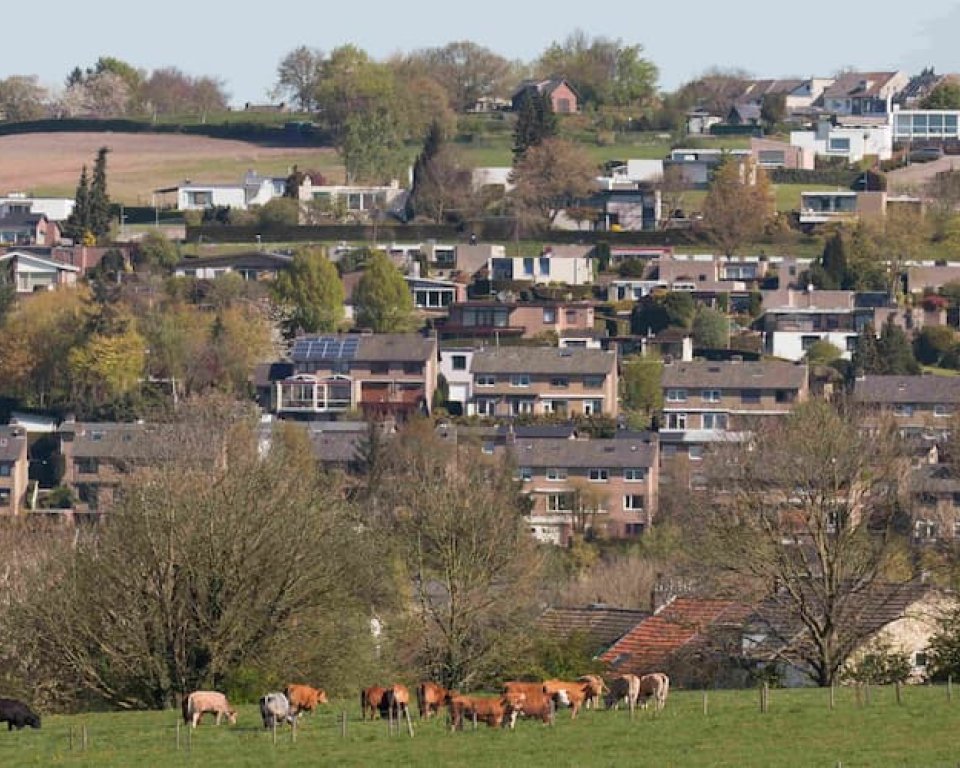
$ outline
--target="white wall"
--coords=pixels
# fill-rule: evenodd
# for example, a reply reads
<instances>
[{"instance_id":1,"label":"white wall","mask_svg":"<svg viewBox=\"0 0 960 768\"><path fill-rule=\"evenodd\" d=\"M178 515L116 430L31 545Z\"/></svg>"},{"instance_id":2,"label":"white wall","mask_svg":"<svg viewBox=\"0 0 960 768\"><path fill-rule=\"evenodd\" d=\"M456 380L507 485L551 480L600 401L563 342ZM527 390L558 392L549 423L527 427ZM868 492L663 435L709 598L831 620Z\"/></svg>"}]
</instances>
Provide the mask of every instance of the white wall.
<instances>
[{"instance_id":1,"label":"white wall","mask_svg":"<svg viewBox=\"0 0 960 768\"><path fill-rule=\"evenodd\" d=\"M246 197L244 188L240 186L232 187L222 186L214 187L191 186L187 187L179 187L177 191L177 210L203 210L206 206L194 204L190 201L189 193L204 192L210 192L212 201L210 207L228 207L238 209L246 209Z\"/></svg>"},{"instance_id":2,"label":"white wall","mask_svg":"<svg viewBox=\"0 0 960 768\"><path fill-rule=\"evenodd\" d=\"M793 331L775 331L767 333L767 340L766 344L767 354L788 360L799 361L803 359L806 354L802 346L803 337L817 336L822 340L828 341L840 350L842 359L851 359L852 353L847 350L847 340L851 338L857 339L858 333L851 331L818 332L814 331L797 332Z\"/></svg>"},{"instance_id":3,"label":"white wall","mask_svg":"<svg viewBox=\"0 0 960 768\"><path fill-rule=\"evenodd\" d=\"M449 398L451 402L459 402L463 404L466 414L466 405L472 397L472 376L471 372L474 350L463 348L440 349L440 358L439 371L445 378L449 386ZM453 370L453 356L466 356L466 364L464 370Z\"/></svg>"},{"instance_id":4,"label":"white wall","mask_svg":"<svg viewBox=\"0 0 960 768\"><path fill-rule=\"evenodd\" d=\"M823 156L844 157L849 162L859 162L866 155L876 155L882 160L889 159L892 155L892 131L889 125L856 128L833 127L819 139L816 131L795 131L790 133L790 142L792 146L800 147L805 153L810 152ZM831 148L830 140L849 140L849 149L844 151Z\"/></svg>"}]
</instances>

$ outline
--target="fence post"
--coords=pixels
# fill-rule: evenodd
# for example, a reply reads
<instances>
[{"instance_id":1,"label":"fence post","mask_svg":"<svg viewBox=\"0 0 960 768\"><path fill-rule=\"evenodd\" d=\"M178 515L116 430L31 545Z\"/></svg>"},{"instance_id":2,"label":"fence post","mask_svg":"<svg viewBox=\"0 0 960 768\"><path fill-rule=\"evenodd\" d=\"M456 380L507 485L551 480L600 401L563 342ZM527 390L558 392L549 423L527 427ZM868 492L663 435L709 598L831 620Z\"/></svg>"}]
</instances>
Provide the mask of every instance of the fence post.
<instances>
[{"instance_id":1,"label":"fence post","mask_svg":"<svg viewBox=\"0 0 960 768\"><path fill-rule=\"evenodd\" d=\"M72 752L74 748L74 728L71 724L69 731L69 748Z\"/></svg>"},{"instance_id":2,"label":"fence post","mask_svg":"<svg viewBox=\"0 0 960 768\"><path fill-rule=\"evenodd\" d=\"M347 715L346 711L341 711L340 715L341 727L341 738L346 738L347 734Z\"/></svg>"},{"instance_id":3,"label":"fence post","mask_svg":"<svg viewBox=\"0 0 960 768\"><path fill-rule=\"evenodd\" d=\"M870 705L870 685L868 681L865 685L864 699L866 707Z\"/></svg>"},{"instance_id":4,"label":"fence post","mask_svg":"<svg viewBox=\"0 0 960 768\"><path fill-rule=\"evenodd\" d=\"M405 706L404 709L405 718L407 723L409 736L412 738L414 737L414 731L410 714L409 708Z\"/></svg>"},{"instance_id":5,"label":"fence post","mask_svg":"<svg viewBox=\"0 0 960 768\"><path fill-rule=\"evenodd\" d=\"M704 688L702 697L703 715L708 717L708 692Z\"/></svg>"},{"instance_id":6,"label":"fence post","mask_svg":"<svg viewBox=\"0 0 960 768\"><path fill-rule=\"evenodd\" d=\"M82 729L82 750L85 751L88 745L88 737L87 726L83 724Z\"/></svg>"},{"instance_id":7,"label":"fence post","mask_svg":"<svg viewBox=\"0 0 960 768\"><path fill-rule=\"evenodd\" d=\"M832 711L835 707L835 697L836 687L834 683L831 683L830 687L829 706Z\"/></svg>"},{"instance_id":8,"label":"fence post","mask_svg":"<svg viewBox=\"0 0 960 768\"><path fill-rule=\"evenodd\" d=\"M857 706L862 706L862 700L863 694L862 687L862 683L856 683L855 688L856 700Z\"/></svg>"},{"instance_id":9,"label":"fence post","mask_svg":"<svg viewBox=\"0 0 960 768\"><path fill-rule=\"evenodd\" d=\"M477 718L477 714L475 710L472 713L472 719L473 729L475 732L478 728Z\"/></svg>"},{"instance_id":10,"label":"fence post","mask_svg":"<svg viewBox=\"0 0 960 768\"><path fill-rule=\"evenodd\" d=\"M948 702L952 702L952 675L948 675L947 686L947 698Z\"/></svg>"},{"instance_id":11,"label":"fence post","mask_svg":"<svg viewBox=\"0 0 960 768\"><path fill-rule=\"evenodd\" d=\"M179 718L176 723L176 748L179 752L181 748L181 724Z\"/></svg>"},{"instance_id":12,"label":"fence post","mask_svg":"<svg viewBox=\"0 0 960 768\"><path fill-rule=\"evenodd\" d=\"M191 725L191 727L186 727L186 731L187 737L186 741L187 743L187 751L189 755L192 751L192 733L193 729Z\"/></svg>"},{"instance_id":13,"label":"fence post","mask_svg":"<svg viewBox=\"0 0 960 768\"><path fill-rule=\"evenodd\" d=\"M902 684L900 681L896 681L895 685L896 699L897 704L900 705L902 704Z\"/></svg>"},{"instance_id":14,"label":"fence post","mask_svg":"<svg viewBox=\"0 0 960 768\"><path fill-rule=\"evenodd\" d=\"M277 740L277 724L275 716L272 723L272 742L274 746L276 746Z\"/></svg>"}]
</instances>

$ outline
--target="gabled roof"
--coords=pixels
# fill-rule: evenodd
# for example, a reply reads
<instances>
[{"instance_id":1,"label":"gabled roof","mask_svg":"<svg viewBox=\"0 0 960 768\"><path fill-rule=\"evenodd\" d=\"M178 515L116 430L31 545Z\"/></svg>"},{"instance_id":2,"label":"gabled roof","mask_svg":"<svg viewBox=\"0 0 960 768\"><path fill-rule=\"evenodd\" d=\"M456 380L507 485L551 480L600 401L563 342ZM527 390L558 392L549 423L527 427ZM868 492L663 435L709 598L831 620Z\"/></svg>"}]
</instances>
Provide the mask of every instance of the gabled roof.
<instances>
[{"instance_id":1,"label":"gabled roof","mask_svg":"<svg viewBox=\"0 0 960 768\"><path fill-rule=\"evenodd\" d=\"M297 363L342 360L354 362L424 362L437 354L436 338L415 334L332 334L324 336L302 336L295 341L292 358Z\"/></svg>"},{"instance_id":2,"label":"gabled roof","mask_svg":"<svg viewBox=\"0 0 960 768\"><path fill-rule=\"evenodd\" d=\"M616 353L601 350L580 348L512 347L487 347L476 352L473 357L471 369L471 373L553 375L606 375L612 373L616 366Z\"/></svg>"},{"instance_id":3,"label":"gabled roof","mask_svg":"<svg viewBox=\"0 0 960 768\"><path fill-rule=\"evenodd\" d=\"M912 376L868 375L856 380L854 388L854 401L879 405L892 404L960 404L960 377L928 375Z\"/></svg>"},{"instance_id":4,"label":"gabled roof","mask_svg":"<svg viewBox=\"0 0 960 768\"><path fill-rule=\"evenodd\" d=\"M289 255L270 252L250 251L192 259L186 259L177 265L176 270L224 267L267 269L278 269L287 267L292 263L293 257Z\"/></svg>"},{"instance_id":5,"label":"gabled roof","mask_svg":"<svg viewBox=\"0 0 960 768\"><path fill-rule=\"evenodd\" d=\"M15 429L8 426L0 426L0 461L9 462L16 461L26 454L25 448L27 443L26 435L20 430Z\"/></svg>"},{"instance_id":6,"label":"gabled roof","mask_svg":"<svg viewBox=\"0 0 960 768\"><path fill-rule=\"evenodd\" d=\"M729 600L680 596L652 616L643 620L604 653L601 657L615 672L639 674L662 671L671 655L689 644L715 624L737 621L743 617L745 610L743 606Z\"/></svg>"},{"instance_id":7,"label":"gabled roof","mask_svg":"<svg viewBox=\"0 0 960 768\"><path fill-rule=\"evenodd\" d=\"M580 469L601 468L617 469L653 467L658 461L658 443L655 435L649 432L644 439L601 439L581 440L559 439L519 439L511 446L516 463L520 466L539 468L555 467Z\"/></svg>"},{"instance_id":8,"label":"gabled roof","mask_svg":"<svg viewBox=\"0 0 960 768\"><path fill-rule=\"evenodd\" d=\"M736 362L732 361L723 362L717 361L696 360L664 364L661 382L663 388L761 389L800 389L804 387L808 374L806 365L789 362L773 360Z\"/></svg>"},{"instance_id":9,"label":"gabled roof","mask_svg":"<svg viewBox=\"0 0 960 768\"><path fill-rule=\"evenodd\" d=\"M597 650L606 649L643 620L650 616L650 611L616 608L601 604L592 604L587 606L573 607L549 607L539 618L538 625L544 632L559 639L566 639L575 634L582 635L592 648Z\"/></svg>"},{"instance_id":10,"label":"gabled roof","mask_svg":"<svg viewBox=\"0 0 960 768\"><path fill-rule=\"evenodd\" d=\"M573 85L566 78L560 77L551 77L553 78L531 79L522 80L513 93L511 98L516 98L526 91L532 89L536 89L542 94L550 94L559 87L564 84L572 90L579 100L580 96L579 93Z\"/></svg>"},{"instance_id":11,"label":"gabled roof","mask_svg":"<svg viewBox=\"0 0 960 768\"><path fill-rule=\"evenodd\" d=\"M895 71L878 72L851 72L843 74L831 85L827 87L823 93L823 98L864 97L877 97L882 87L899 73Z\"/></svg>"},{"instance_id":12,"label":"gabled roof","mask_svg":"<svg viewBox=\"0 0 960 768\"><path fill-rule=\"evenodd\" d=\"M20 251L13 251L0 255L0 263L16 261L23 261L29 264L40 267L51 268L63 271L80 273L80 268L75 266L56 261L38 256L34 254Z\"/></svg>"}]
</instances>

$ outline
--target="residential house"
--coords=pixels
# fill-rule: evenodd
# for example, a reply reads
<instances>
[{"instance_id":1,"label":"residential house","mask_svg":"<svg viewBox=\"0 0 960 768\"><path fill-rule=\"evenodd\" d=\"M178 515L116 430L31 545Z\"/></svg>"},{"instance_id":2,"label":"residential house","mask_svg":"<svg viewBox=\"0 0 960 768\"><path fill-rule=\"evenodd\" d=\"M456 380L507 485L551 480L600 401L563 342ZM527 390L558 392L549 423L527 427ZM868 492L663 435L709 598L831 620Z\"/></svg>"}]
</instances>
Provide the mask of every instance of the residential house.
<instances>
[{"instance_id":1,"label":"residential house","mask_svg":"<svg viewBox=\"0 0 960 768\"><path fill-rule=\"evenodd\" d=\"M688 148L677 148L670 151L669 157L663 161L665 171L669 167L679 168L686 182L694 189L707 189L711 180L714 171L721 161L728 159L743 164L746 160L751 158L751 150L731 150Z\"/></svg>"},{"instance_id":2,"label":"residential house","mask_svg":"<svg viewBox=\"0 0 960 768\"><path fill-rule=\"evenodd\" d=\"M459 282L414 276L405 276L405 280L413 298L415 308L428 313L446 315L448 308L455 303L465 301L467 297L467 288L465 284Z\"/></svg>"},{"instance_id":3,"label":"residential house","mask_svg":"<svg viewBox=\"0 0 960 768\"><path fill-rule=\"evenodd\" d=\"M424 249L430 264L431 275L447 279L459 279L471 282L476 277L486 271L492 258L506 258L506 246L499 244L458 244L449 248L438 249L434 248L432 257L429 242Z\"/></svg>"},{"instance_id":4,"label":"residential house","mask_svg":"<svg viewBox=\"0 0 960 768\"><path fill-rule=\"evenodd\" d=\"M719 124L723 122L723 118L710 112L709 110L699 107L686 112L686 119L687 133L693 135L708 135L712 126Z\"/></svg>"},{"instance_id":5,"label":"residential house","mask_svg":"<svg viewBox=\"0 0 960 768\"><path fill-rule=\"evenodd\" d=\"M499 417L552 414L576 416L581 415L599 415L615 417L618 412L618 379L616 353L601 350L578 348L512 347L488 347L476 351L472 359L473 397L468 407L468 415Z\"/></svg>"},{"instance_id":6,"label":"residential house","mask_svg":"<svg viewBox=\"0 0 960 768\"><path fill-rule=\"evenodd\" d=\"M75 284L80 271L78 267L20 251L11 251L0 256L0 269L6 269L16 287L17 294L27 294L42 290L51 290L59 286L70 286Z\"/></svg>"},{"instance_id":7,"label":"residential house","mask_svg":"<svg viewBox=\"0 0 960 768\"><path fill-rule=\"evenodd\" d=\"M513 166L485 166L474 168L471 173L471 187L474 192L486 190L501 197L514 189L515 185L513 179Z\"/></svg>"},{"instance_id":8,"label":"residential house","mask_svg":"<svg viewBox=\"0 0 960 768\"><path fill-rule=\"evenodd\" d=\"M761 110L761 105L757 103L745 102L733 104L727 115L726 120L726 125L745 126L760 127L762 123Z\"/></svg>"},{"instance_id":9,"label":"residential house","mask_svg":"<svg viewBox=\"0 0 960 768\"><path fill-rule=\"evenodd\" d=\"M735 359L728 361L693 360L668 362L664 365L661 380L663 406L660 424L662 480L683 487L703 488L706 482L702 468L705 451L712 444L738 442L757 427L761 420L784 417L810 398L807 365L775 360L745 361Z\"/></svg>"},{"instance_id":10,"label":"residential house","mask_svg":"<svg viewBox=\"0 0 960 768\"><path fill-rule=\"evenodd\" d=\"M459 416L465 414L473 394L473 375L471 371L473 356L476 350L473 346L442 347L439 351L439 372L446 382L448 390L446 408L453 415Z\"/></svg>"},{"instance_id":11,"label":"residential house","mask_svg":"<svg viewBox=\"0 0 960 768\"><path fill-rule=\"evenodd\" d=\"M653 523L657 508L658 468L658 442L655 433L645 433L631 440L603 439L576 440L562 439L519 439L507 447L516 465L523 491L530 499L529 523L533 534L539 540L565 546L574 534L603 536L616 539L638 537Z\"/></svg>"},{"instance_id":12,"label":"residential house","mask_svg":"<svg viewBox=\"0 0 960 768\"><path fill-rule=\"evenodd\" d=\"M857 307L855 295L852 291L815 290L811 287L805 291L790 289L766 292L763 296L763 312L756 325L764 334L765 354L787 360L798 361L803 359L811 347L818 341L827 341L839 349L844 359L850 359L856 346L858 336L867 325L874 323L874 307Z\"/></svg>"},{"instance_id":13,"label":"residential house","mask_svg":"<svg viewBox=\"0 0 960 768\"><path fill-rule=\"evenodd\" d=\"M436 338L417 334L342 334L323 336L304 336L295 341L292 354L294 374L275 382L275 399L277 414L304 419L332 418L350 412L363 411L367 416L389 415L401 418L430 411L437 382L438 359Z\"/></svg>"},{"instance_id":14,"label":"residential house","mask_svg":"<svg viewBox=\"0 0 960 768\"><path fill-rule=\"evenodd\" d=\"M2 426L0 430L0 516L9 515L17 515L26 510L29 466L27 433L19 426Z\"/></svg>"},{"instance_id":15,"label":"residential house","mask_svg":"<svg viewBox=\"0 0 960 768\"><path fill-rule=\"evenodd\" d=\"M914 503L910 507L912 517L914 542L922 545L943 542L955 542L960 540L960 478L951 463L931 463L922 460L912 471L909 486ZM939 454L935 446L932 453Z\"/></svg>"},{"instance_id":16,"label":"residential house","mask_svg":"<svg viewBox=\"0 0 960 768\"><path fill-rule=\"evenodd\" d=\"M10 214L44 214L50 222L63 222L71 215L75 206L75 201L71 198L53 198L28 196L24 193L15 192L4 196L0 196L0 217L4 217Z\"/></svg>"},{"instance_id":17,"label":"residential house","mask_svg":"<svg viewBox=\"0 0 960 768\"><path fill-rule=\"evenodd\" d=\"M866 656L888 646L892 652L905 654L910 662L909 681L926 682L929 677L929 648L931 639L938 629L940 616L957 605L955 597L926 583L917 581L903 584L881 583L864 588L855 600L847 601L840 622L863 639L852 648L843 663L848 670ZM811 639L808 631L800 619L795 600L783 592L777 592L760 602L743 622L742 635L742 658L755 666L775 672L781 684L787 687L807 685L816 682L816 674L807 661ZM812 601L816 601L816 595L811 594Z\"/></svg>"},{"instance_id":18,"label":"residential house","mask_svg":"<svg viewBox=\"0 0 960 768\"><path fill-rule=\"evenodd\" d=\"M532 92L536 92L550 101L553 112L557 114L565 114L576 113L580 111L580 96L573 87L566 79L554 77L540 80L526 80L521 83L511 97L512 108L515 113L519 111L525 97Z\"/></svg>"},{"instance_id":19,"label":"residential house","mask_svg":"<svg viewBox=\"0 0 960 768\"><path fill-rule=\"evenodd\" d=\"M910 77L902 71L886 71L884 72L850 72L840 75L832 84L825 88L822 94L823 107L827 112L838 115L877 116L884 117L892 111L893 99L909 84Z\"/></svg>"},{"instance_id":20,"label":"residential house","mask_svg":"<svg viewBox=\"0 0 960 768\"><path fill-rule=\"evenodd\" d=\"M784 105L787 115L806 110L820 97L825 89L834 82L832 78L810 78L806 79L764 79L748 81L743 91L737 99L737 104L751 104L762 108L765 99L774 96L782 96L784 100Z\"/></svg>"},{"instance_id":21,"label":"residential house","mask_svg":"<svg viewBox=\"0 0 960 768\"><path fill-rule=\"evenodd\" d=\"M896 95L894 110L898 107L905 109L911 109L919 107L921 102L927 97L941 84L956 80L956 75L937 75L933 67L923 68L918 75L912 76L906 86Z\"/></svg>"},{"instance_id":22,"label":"residential house","mask_svg":"<svg viewBox=\"0 0 960 768\"><path fill-rule=\"evenodd\" d=\"M191 277L210 280L229 274L236 274L244 280L253 281L273 280L292 263L293 257L289 255L269 252L250 251L245 252L193 259L186 259L175 266L174 275L178 277Z\"/></svg>"},{"instance_id":23,"label":"residential house","mask_svg":"<svg viewBox=\"0 0 960 768\"><path fill-rule=\"evenodd\" d=\"M607 231L654 231L660 226L662 197L660 189L649 182L611 184L559 213L553 224L554 229L579 231L583 229ZM584 218L589 213L590 219Z\"/></svg>"},{"instance_id":24,"label":"residential house","mask_svg":"<svg viewBox=\"0 0 960 768\"><path fill-rule=\"evenodd\" d=\"M302 203L312 202L333 212L340 207L344 213L364 217L375 215L391 215L401 217L404 213L409 194L396 179L385 185L354 185L314 184L313 176L307 175L298 191L299 199Z\"/></svg>"},{"instance_id":25,"label":"residential house","mask_svg":"<svg viewBox=\"0 0 960 768\"><path fill-rule=\"evenodd\" d=\"M163 196L171 193L175 194L175 206L177 210L203 210L222 207L246 210L251 207L264 205L275 198L282 197L286 188L286 177L262 177L254 171L249 171L239 184L209 184L186 181L175 187L154 190L156 194Z\"/></svg>"},{"instance_id":26,"label":"residential house","mask_svg":"<svg viewBox=\"0 0 960 768\"><path fill-rule=\"evenodd\" d=\"M560 641L567 641L575 637L582 639L591 654L597 655L606 650L641 621L650 616L649 611L613 607L599 603L593 603L588 605L568 607L551 606L544 611L537 620L538 630Z\"/></svg>"},{"instance_id":27,"label":"residential house","mask_svg":"<svg viewBox=\"0 0 960 768\"><path fill-rule=\"evenodd\" d=\"M9 213L0 215L0 245L37 245L52 246L58 244L61 238L61 232L58 224L50 220L44 213Z\"/></svg>"},{"instance_id":28,"label":"residential house","mask_svg":"<svg viewBox=\"0 0 960 768\"><path fill-rule=\"evenodd\" d=\"M811 170L815 168L815 152L804 151L803 147L793 145L786 142L763 138L751 137L751 154L756 165L765 169L798 169Z\"/></svg>"},{"instance_id":29,"label":"residential house","mask_svg":"<svg viewBox=\"0 0 960 768\"><path fill-rule=\"evenodd\" d=\"M596 178L596 183L601 190L634 189L639 185L659 182L663 176L663 159L629 159L624 163L611 163L607 165L607 174Z\"/></svg>"},{"instance_id":30,"label":"residential house","mask_svg":"<svg viewBox=\"0 0 960 768\"><path fill-rule=\"evenodd\" d=\"M595 311L592 303L583 301L552 302L544 301L525 302L499 301L467 301L449 306L448 318L438 323L438 333L441 339L467 338L496 340L510 337L531 339L541 337L546 333L560 334L567 331L592 331L595 326Z\"/></svg>"},{"instance_id":31,"label":"residential house","mask_svg":"<svg viewBox=\"0 0 960 768\"><path fill-rule=\"evenodd\" d=\"M539 257L501 256L492 256L489 261L489 272L493 280L528 281L535 283L561 283L575 286L593 283L594 277L594 264L591 256L592 246L546 246Z\"/></svg>"},{"instance_id":32,"label":"residential house","mask_svg":"<svg viewBox=\"0 0 960 768\"><path fill-rule=\"evenodd\" d=\"M891 159L893 151L893 134L889 122L866 125L834 125L828 120L819 120L814 130L792 131L790 135L790 145L800 150L806 159L804 163L809 164L809 158L817 156L829 158L838 158L852 164L861 162L866 156L874 156L881 160Z\"/></svg>"},{"instance_id":33,"label":"residential house","mask_svg":"<svg viewBox=\"0 0 960 768\"><path fill-rule=\"evenodd\" d=\"M892 416L903 435L926 437L931 443L942 439L950 432L952 419L960 407L960 378L930 375L914 376L864 375L854 382L853 400L866 407Z\"/></svg>"},{"instance_id":34,"label":"residential house","mask_svg":"<svg viewBox=\"0 0 960 768\"><path fill-rule=\"evenodd\" d=\"M924 261L910 263L906 268L907 291L914 295L923 295L929 293L937 293L947 284L953 282L960 282L960 262L955 261L949 262L943 262Z\"/></svg>"},{"instance_id":35,"label":"residential house","mask_svg":"<svg viewBox=\"0 0 960 768\"><path fill-rule=\"evenodd\" d=\"M947 142L955 144L960 138L960 110L899 109L894 111L890 117L892 125L892 139L895 145L908 147L937 146Z\"/></svg>"}]
</instances>

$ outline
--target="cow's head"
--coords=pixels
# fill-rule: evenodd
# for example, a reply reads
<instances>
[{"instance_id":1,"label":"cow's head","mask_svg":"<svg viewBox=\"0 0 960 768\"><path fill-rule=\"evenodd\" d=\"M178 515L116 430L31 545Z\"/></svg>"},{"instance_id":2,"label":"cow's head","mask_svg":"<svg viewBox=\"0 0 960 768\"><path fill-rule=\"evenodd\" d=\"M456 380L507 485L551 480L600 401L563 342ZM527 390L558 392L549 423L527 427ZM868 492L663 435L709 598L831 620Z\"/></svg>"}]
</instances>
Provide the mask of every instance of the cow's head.
<instances>
[{"instance_id":1,"label":"cow's head","mask_svg":"<svg viewBox=\"0 0 960 768\"><path fill-rule=\"evenodd\" d=\"M318 703L325 704L329 703L327 695L325 691L321 689L322 690L318 690L317 701Z\"/></svg>"},{"instance_id":2,"label":"cow's head","mask_svg":"<svg viewBox=\"0 0 960 768\"><path fill-rule=\"evenodd\" d=\"M227 718L230 723L231 724L235 725L237 721L237 712L234 710L227 710Z\"/></svg>"},{"instance_id":3,"label":"cow's head","mask_svg":"<svg viewBox=\"0 0 960 768\"><path fill-rule=\"evenodd\" d=\"M41 723L40 716L32 713L27 716L25 720L25 724L33 728L38 729L41 727Z\"/></svg>"},{"instance_id":4,"label":"cow's head","mask_svg":"<svg viewBox=\"0 0 960 768\"><path fill-rule=\"evenodd\" d=\"M522 692L510 692L503 695L502 700L505 708L508 713L522 713L526 700L526 694Z\"/></svg>"}]
</instances>

